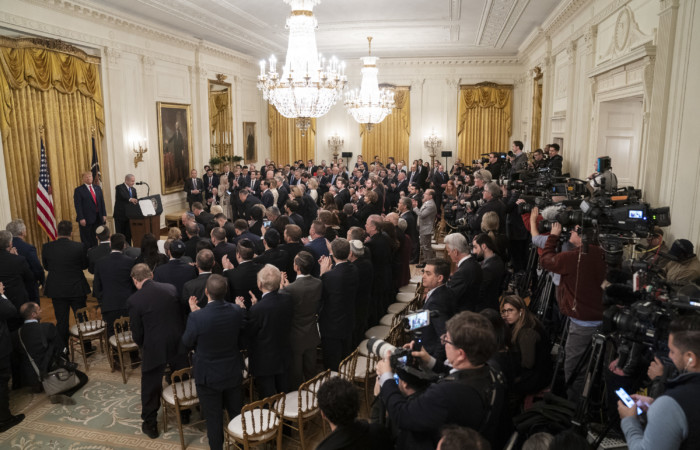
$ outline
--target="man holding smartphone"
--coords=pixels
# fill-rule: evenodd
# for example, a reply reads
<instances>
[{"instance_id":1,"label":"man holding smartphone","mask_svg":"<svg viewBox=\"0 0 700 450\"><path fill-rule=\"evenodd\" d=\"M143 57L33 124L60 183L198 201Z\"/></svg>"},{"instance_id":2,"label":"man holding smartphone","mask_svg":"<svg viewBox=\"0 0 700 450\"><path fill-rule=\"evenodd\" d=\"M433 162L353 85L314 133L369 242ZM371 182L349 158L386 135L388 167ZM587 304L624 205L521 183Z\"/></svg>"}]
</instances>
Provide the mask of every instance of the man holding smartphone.
<instances>
[{"instance_id":1,"label":"man holding smartphone","mask_svg":"<svg viewBox=\"0 0 700 450\"><path fill-rule=\"evenodd\" d=\"M700 362L700 315L695 315L677 318L669 325L669 357L682 374L666 382L666 392L656 399L635 394L631 396L635 403L630 408L622 401L618 401L618 410L621 420L621 424L629 450L654 449L685 449L696 448L700 438L700 428L691 425L700 423ZM647 425L644 430L637 417L637 406L647 412Z\"/></svg>"}]
</instances>

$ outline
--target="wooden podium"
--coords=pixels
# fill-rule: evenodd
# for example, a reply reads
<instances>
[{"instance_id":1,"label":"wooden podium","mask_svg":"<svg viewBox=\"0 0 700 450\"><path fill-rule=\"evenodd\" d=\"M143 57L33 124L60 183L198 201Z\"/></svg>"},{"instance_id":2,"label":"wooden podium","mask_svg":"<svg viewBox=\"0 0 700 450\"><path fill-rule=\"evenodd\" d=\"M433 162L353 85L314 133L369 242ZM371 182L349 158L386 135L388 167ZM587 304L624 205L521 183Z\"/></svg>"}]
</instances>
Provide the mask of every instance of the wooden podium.
<instances>
[{"instance_id":1,"label":"wooden podium","mask_svg":"<svg viewBox=\"0 0 700 450\"><path fill-rule=\"evenodd\" d=\"M143 236L148 233L151 233L158 238L160 234L160 215L156 215L154 216L145 217L138 219L131 219L129 220L132 236L132 245L135 247L140 247Z\"/></svg>"},{"instance_id":2,"label":"wooden podium","mask_svg":"<svg viewBox=\"0 0 700 450\"><path fill-rule=\"evenodd\" d=\"M162 213L162 205L160 195L152 196L140 198L139 201L150 200L152 204L156 214L148 216L144 216L139 205L130 204L126 205L126 214L129 220L132 236L132 243L134 247L140 247L144 234L151 233L159 239L160 231L160 216Z\"/></svg>"}]
</instances>

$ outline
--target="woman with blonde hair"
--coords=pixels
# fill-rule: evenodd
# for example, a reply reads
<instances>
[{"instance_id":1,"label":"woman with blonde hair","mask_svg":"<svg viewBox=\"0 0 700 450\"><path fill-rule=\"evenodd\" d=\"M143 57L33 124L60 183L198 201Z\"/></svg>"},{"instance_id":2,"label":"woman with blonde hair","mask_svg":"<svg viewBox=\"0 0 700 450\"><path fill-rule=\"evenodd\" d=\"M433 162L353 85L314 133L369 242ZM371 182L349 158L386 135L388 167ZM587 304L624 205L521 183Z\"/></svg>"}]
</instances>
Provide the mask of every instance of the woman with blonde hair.
<instances>
[{"instance_id":1,"label":"woman with blonde hair","mask_svg":"<svg viewBox=\"0 0 700 450\"><path fill-rule=\"evenodd\" d=\"M318 182L316 178L314 177L310 177L307 183L308 191L309 189L309 194L316 204L319 204L319 195L317 190L318 188Z\"/></svg>"},{"instance_id":2,"label":"woman with blonde hair","mask_svg":"<svg viewBox=\"0 0 700 450\"><path fill-rule=\"evenodd\" d=\"M182 236L182 231L177 227L171 227L168 231L167 237L165 240L161 239L157 241L158 252L162 254L167 255L165 251L164 245L167 240L181 240Z\"/></svg>"},{"instance_id":3,"label":"woman with blonde hair","mask_svg":"<svg viewBox=\"0 0 700 450\"><path fill-rule=\"evenodd\" d=\"M500 221L498 214L493 211L487 211L482 218L481 227L481 231L487 234L493 241L496 247L495 251L503 260L506 264L510 258L508 252L509 240L504 234L499 233Z\"/></svg>"},{"instance_id":4,"label":"woman with blonde hair","mask_svg":"<svg viewBox=\"0 0 700 450\"><path fill-rule=\"evenodd\" d=\"M538 392L548 385L552 376L552 363L550 355L551 346L546 331L541 323L534 314L530 311L522 298L516 295L510 295L503 297L501 311L502 318L511 329L511 342L513 349L520 354L520 369L511 388L513 392L526 395Z\"/></svg>"},{"instance_id":5,"label":"woman with blonde hair","mask_svg":"<svg viewBox=\"0 0 700 450\"><path fill-rule=\"evenodd\" d=\"M223 209L223 212L228 220L231 220L232 213L231 206L231 201L229 189L228 175L221 175L219 181L219 185L217 190L217 194L219 198L219 203Z\"/></svg>"}]
</instances>

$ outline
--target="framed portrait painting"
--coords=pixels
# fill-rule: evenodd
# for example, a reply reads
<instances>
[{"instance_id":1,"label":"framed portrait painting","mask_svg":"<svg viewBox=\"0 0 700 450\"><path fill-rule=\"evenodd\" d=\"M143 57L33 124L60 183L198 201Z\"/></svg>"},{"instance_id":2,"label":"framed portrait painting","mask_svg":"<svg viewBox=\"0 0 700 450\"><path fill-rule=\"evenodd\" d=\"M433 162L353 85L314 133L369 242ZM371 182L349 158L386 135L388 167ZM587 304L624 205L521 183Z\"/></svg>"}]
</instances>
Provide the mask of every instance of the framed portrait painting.
<instances>
[{"instance_id":1,"label":"framed portrait painting","mask_svg":"<svg viewBox=\"0 0 700 450\"><path fill-rule=\"evenodd\" d=\"M257 143L255 131L256 122L243 122L244 153L244 163L252 163L257 162Z\"/></svg>"},{"instance_id":2,"label":"framed portrait painting","mask_svg":"<svg viewBox=\"0 0 700 450\"><path fill-rule=\"evenodd\" d=\"M192 132L191 124L190 105L170 103L157 102L159 150L161 165L161 194L168 194L182 191L184 182L190 175L190 168L194 168L193 159Z\"/></svg>"}]
</instances>

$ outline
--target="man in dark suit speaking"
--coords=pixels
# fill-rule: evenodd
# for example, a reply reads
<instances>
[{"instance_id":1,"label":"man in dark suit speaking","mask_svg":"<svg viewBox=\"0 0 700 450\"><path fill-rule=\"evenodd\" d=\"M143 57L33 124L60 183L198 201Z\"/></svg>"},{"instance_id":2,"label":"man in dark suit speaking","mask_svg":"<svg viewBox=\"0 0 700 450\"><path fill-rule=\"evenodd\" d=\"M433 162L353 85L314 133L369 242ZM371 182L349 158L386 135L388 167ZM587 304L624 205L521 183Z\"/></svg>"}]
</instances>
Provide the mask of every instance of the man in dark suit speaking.
<instances>
[{"instance_id":1,"label":"man in dark suit speaking","mask_svg":"<svg viewBox=\"0 0 700 450\"><path fill-rule=\"evenodd\" d=\"M137 291L128 298L127 302L133 339L141 347L143 356L141 383L142 421L142 431L152 439L158 436L157 417L162 389L162 381L166 365L170 365L172 372L188 366L187 356L181 342L181 337L184 332L184 317L175 286L169 284L153 281L153 274L147 264L136 264L131 271L131 277Z\"/></svg>"},{"instance_id":2,"label":"man in dark suit speaking","mask_svg":"<svg viewBox=\"0 0 700 450\"><path fill-rule=\"evenodd\" d=\"M76 212L76 220L79 224L81 242L84 244L86 249L93 247L97 244L96 233L96 228L106 222L106 212L103 194L101 187L93 184L93 175L90 171L82 173L82 180L83 184L75 188L74 193L74 205Z\"/></svg>"},{"instance_id":3,"label":"man in dark suit speaking","mask_svg":"<svg viewBox=\"0 0 700 450\"><path fill-rule=\"evenodd\" d=\"M205 291L208 299L207 306L201 309L196 305L196 299L190 299L189 305L192 312L189 316L182 340L186 348L195 350L193 361L194 375L202 412L206 419L209 444L211 449L218 450L223 448L223 407L227 410L230 418L239 415L243 404L241 386L244 363L239 347L239 337L244 324L244 313L239 306L224 301L228 286L227 280L222 276L214 274L207 279Z\"/></svg>"},{"instance_id":4,"label":"man in dark suit speaking","mask_svg":"<svg viewBox=\"0 0 700 450\"><path fill-rule=\"evenodd\" d=\"M135 181L135 176L131 174L125 175L124 183L116 186L115 193L115 200L113 216L114 217L116 232L124 234L126 238L126 242L131 244L131 231L129 221L126 214L126 208L129 203L134 204L138 204L138 198L137 193L134 187Z\"/></svg>"}]
</instances>

